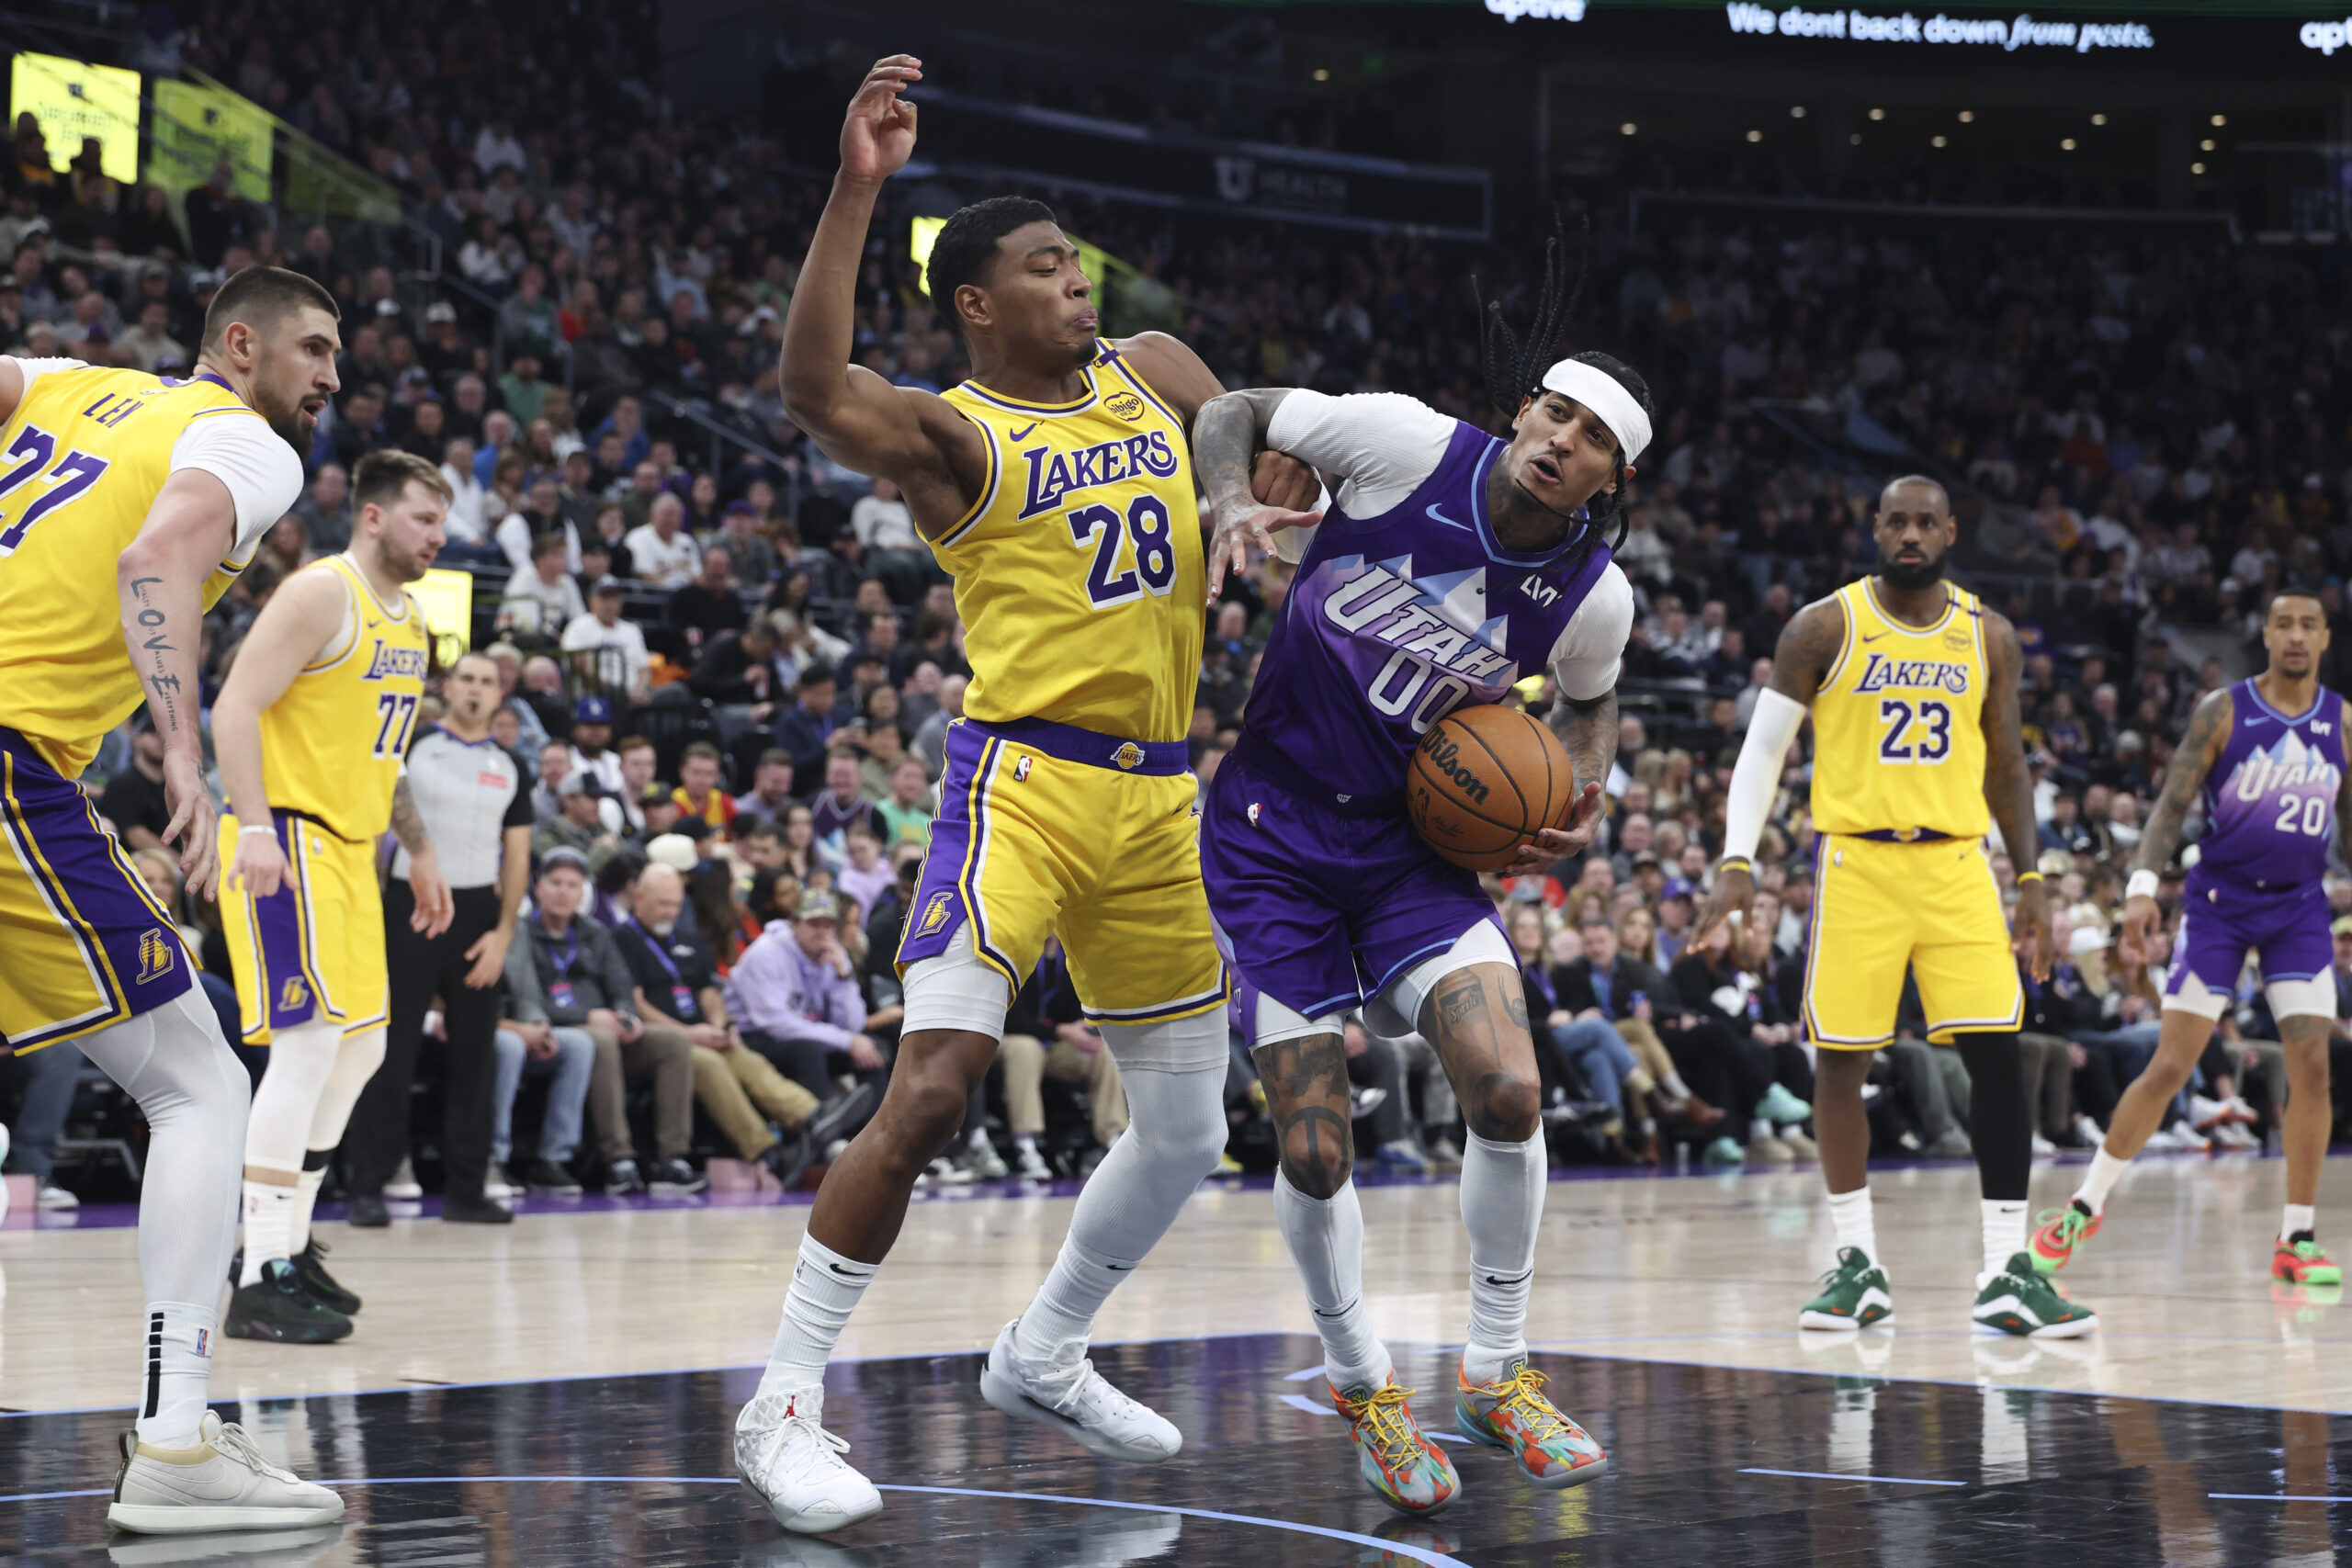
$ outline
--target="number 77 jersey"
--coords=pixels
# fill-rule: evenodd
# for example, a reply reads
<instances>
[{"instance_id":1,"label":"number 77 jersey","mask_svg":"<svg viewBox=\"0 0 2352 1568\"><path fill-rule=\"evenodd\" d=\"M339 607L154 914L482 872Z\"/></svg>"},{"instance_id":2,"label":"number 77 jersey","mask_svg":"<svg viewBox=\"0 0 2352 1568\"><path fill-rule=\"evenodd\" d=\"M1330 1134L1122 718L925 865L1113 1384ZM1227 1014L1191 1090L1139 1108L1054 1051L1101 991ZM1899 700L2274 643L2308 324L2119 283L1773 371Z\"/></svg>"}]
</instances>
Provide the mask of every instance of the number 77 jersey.
<instances>
[{"instance_id":1,"label":"number 77 jersey","mask_svg":"<svg viewBox=\"0 0 2352 1568\"><path fill-rule=\"evenodd\" d=\"M1847 627L1843 647L1812 703L1815 747L1811 804L1816 829L1824 833L1905 839L1927 834L1977 840L1988 832L1989 814L1984 794L1986 750L1981 718L1989 672L1982 608L1977 597L1952 585L1945 613L1930 625L1914 627L1886 614L1867 578L1838 590Z\"/></svg>"},{"instance_id":2,"label":"number 77 jersey","mask_svg":"<svg viewBox=\"0 0 2352 1568\"><path fill-rule=\"evenodd\" d=\"M275 813L307 816L341 840L371 843L390 826L392 797L412 734L429 665L429 634L421 607L403 591L396 606L383 604L349 555L337 555L313 563L303 570L334 574L345 589L346 607L341 630L261 716L264 786Z\"/></svg>"}]
</instances>

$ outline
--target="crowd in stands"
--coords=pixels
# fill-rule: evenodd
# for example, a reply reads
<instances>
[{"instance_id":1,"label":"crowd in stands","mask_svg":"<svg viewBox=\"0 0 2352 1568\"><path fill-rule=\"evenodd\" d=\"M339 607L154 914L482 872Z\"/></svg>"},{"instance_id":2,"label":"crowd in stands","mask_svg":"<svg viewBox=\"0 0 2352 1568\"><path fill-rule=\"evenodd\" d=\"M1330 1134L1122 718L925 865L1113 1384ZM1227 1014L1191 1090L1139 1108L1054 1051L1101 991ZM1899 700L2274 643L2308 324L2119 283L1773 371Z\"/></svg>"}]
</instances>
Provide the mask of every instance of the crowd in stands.
<instances>
[{"instance_id":1,"label":"crowd in stands","mask_svg":"<svg viewBox=\"0 0 2352 1568\"><path fill-rule=\"evenodd\" d=\"M498 1136L511 1184L694 1183L690 1153L804 1168L863 1115L896 1048L895 948L969 669L951 590L891 486L842 471L797 435L776 398L775 352L854 61L839 48L791 57L792 98L748 129L669 103L639 74L650 7L453 6L350 13L348 28L268 1L204 6L167 46L397 187L443 245L444 276L421 293L354 229L287 218L235 197L225 173L180 202L105 178L91 150L58 173L30 116L15 124L0 227L0 349L171 372L190 367L206 302L228 271L268 262L312 275L343 304L342 390L320 424L303 498L208 622L207 693L284 575L349 541L351 463L390 446L438 462L455 494L443 563L475 572L479 633L505 689L492 728L534 779L535 940L514 944L498 1088L544 1108ZM1776 1162L1806 1155L1811 1068L1796 1007L1812 884L1802 747L1757 860L1760 918L1695 943L1731 764L1782 626L1803 602L1872 568L1868 520L1883 478L1916 468L1942 478L1964 517L1963 575L2019 624L2040 840L1996 858L2003 886L2030 864L2059 888L2059 966L2031 995L2030 1064L2044 1144L2085 1148L2155 1042L2154 1009L2132 981L2167 954L2115 948L2121 876L2190 704L2247 662L2266 594L2286 583L2318 592L2339 632L2325 678L2352 686L2342 579L2352 565L2352 294L2326 264L2223 243L2211 228L1914 223L1721 208L1627 229L1610 188L1569 192L1594 214L1580 330L1645 371L1661 415L1618 557L1639 599L1605 832L1589 854L1490 891L1521 959L1560 1158ZM1498 250L1086 205L1067 222L1138 270L1113 300L1114 325L1178 331L1229 384L1405 391L1485 425L1471 271L1512 307L1538 245L1509 222ZM1016 1000L1001 1076L933 1177L1082 1174L1125 1121L1117 1075L1052 953ZM1458 1117L1430 1045L1350 1025L1362 1149L1396 1170L1442 1168L1457 1154ZM861 288L857 358L898 384L938 389L967 372L907 252L906 209L890 210ZM2275 1027L2249 985L2163 1140L2185 1147L2256 1142L2283 1093ZM1236 739L1288 569L1257 559L1212 610L1190 746L1204 782ZM1955 1053L1921 1041L1915 1010L1878 1068L1871 1112L1881 1154L1964 1154L1968 1083ZM100 809L198 936L215 994L228 973L212 907L175 886L153 742L126 731L92 770ZM17 1166L50 1180L62 1049L21 1063ZM1236 1167L1272 1166L1263 1098L1238 1045L1230 1089ZM576 929L596 980L550 992L552 951ZM643 935L649 901L684 935L693 973ZM2338 927L2336 976L2352 1012L2352 917Z\"/></svg>"}]
</instances>

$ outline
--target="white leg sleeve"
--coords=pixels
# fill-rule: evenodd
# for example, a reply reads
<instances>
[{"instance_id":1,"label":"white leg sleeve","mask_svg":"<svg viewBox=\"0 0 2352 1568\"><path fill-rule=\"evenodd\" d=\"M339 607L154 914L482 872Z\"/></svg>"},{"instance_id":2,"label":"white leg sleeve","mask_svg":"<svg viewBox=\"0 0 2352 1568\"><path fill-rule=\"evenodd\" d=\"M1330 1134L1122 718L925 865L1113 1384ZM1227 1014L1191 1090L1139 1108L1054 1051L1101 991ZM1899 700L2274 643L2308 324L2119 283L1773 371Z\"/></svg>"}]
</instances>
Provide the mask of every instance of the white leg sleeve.
<instances>
[{"instance_id":1,"label":"white leg sleeve","mask_svg":"<svg viewBox=\"0 0 2352 1568\"><path fill-rule=\"evenodd\" d=\"M900 1038L927 1030L967 1031L1001 1040L1012 993L1002 975L978 957L968 924L958 931L944 953L910 964L903 980L904 1013Z\"/></svg>"},{"instance_id":2,"label":"white leg sleeve","mask_svg":"<svg viewBox=\"0 0 2352 1568\"><path fill-rule=\"evenodd\" d=\"M306 1150L329 1151L339 1146L355 1104L382 1062L386 1051L387 1028L379 1026L342 1037L327 1077L321 1089L308 1133Z\"/></svg>"},{"instance_id":3,"label":"white leg sleeve","mask_svg":"<svg viewBox=\"0 0 2352 1568\"><path fill-rule=\"evenodd\" d=\"M1345 1182L1330 1199L1318 1200L1301 1193L1278 1170L1274 1186L1274 1205L1278 1224L1299 1271L1324 1348L1326 1377L1330 1386L1344 1393L1382 1386L1392 1370L1391 1358L1372 1330L1363 1298L1363 1220L1353 1181Z\"/></svg>"},{"instance_id":4,"label":"white leg sleeve","mask_svg":"<svg viewBox=\"0 0 2352 1568\"><path fill-rule=\"evenodd\" d=\"M1427 958L1389 981L1365 1008L1365 1021L1374 1032L1391 1037L1417 1032L1423 1003L1442 980L1453 974L1483 964L1498 964L1516 970L1520 961L1501 930L1493 921L1482 920L1463 933L1446 952Z\"/></svg>"},{"instance_id":5,"label":"white leg sleeve","mask_svg":"<svg viewBox=\"0 0 2352 1568\"><path fill-rule=\"evenodd\" d=\"M253 1095L252 1113L245 1138L245 1164L295 1175L300 1170L322 1094L334 1070L344 1038L341 1026L328 1021L274 1031L266 1069Z\"/></svg>"}]
</instances>

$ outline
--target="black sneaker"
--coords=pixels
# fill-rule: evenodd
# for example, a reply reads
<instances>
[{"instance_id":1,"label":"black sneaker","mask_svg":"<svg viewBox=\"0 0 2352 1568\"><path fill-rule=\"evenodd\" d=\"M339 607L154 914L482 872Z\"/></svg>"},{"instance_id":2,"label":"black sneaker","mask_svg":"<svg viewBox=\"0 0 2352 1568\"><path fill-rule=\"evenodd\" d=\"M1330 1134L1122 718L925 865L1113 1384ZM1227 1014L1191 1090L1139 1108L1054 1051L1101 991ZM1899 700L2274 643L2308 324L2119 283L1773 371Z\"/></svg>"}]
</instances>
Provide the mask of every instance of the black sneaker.
<instances>
[{"instance_id":1,"label":"black sneaker","mask_svg":"<svg viewBox=\"0 0 2352 1568\"><path fill-rule=\"evenodd\" d=\"M445 1223L475 1224L500 1225L512 1224L514 1217L512 1211L482 1195L447 1195L445 1199L442 1217Z\"/></svg>"},{"instance_id":2,"label":"black sneaker","mask_svg":"<svg viewBox=\"0 0 2352 1568\"><path fill-rule=\"evenodd\" d=\"M684 1158L672 1158L657 1162L651 1170L649 1186L651 1192L665 1195L690 1195L705 1191L708 1185L707 1178L696 1171Z\"/></svg>"},{"instance_id":3,"label":"black sneaker","mask_svg":"<svg viewBox=\"0 0 2352 1568\"><path fill-rule=\"evenodd\" d=\"M390 1218L384 1198L379 1194L354 1194L348 1199L346 1223L356 1227L366 1228L380 1228L389 1226Z\"/></svg>"},{"instance_id":4,"label":"black sneaker","mask_svg":"<svg viewBox=\"0 0 2352 1568\"><path fill-rule=\"evenodd\" d=\"M611 1163L607 1170L605 1186L605 1194L616 1196L642 1195L649 1190L634 1158L624 1158Z\"/></svg>"},{"instance_id":5,"label":"black sneaker","mask_svg":"<svg viewBox=\"0 0 2352 1568\"><path fill-rule=\"evenodd\" d=\"M820 1107L806 1127L814 1147L820 1151L828 1148L835 1139L843 1137L861 1125L870 1113L878 1097L874 1084L861 1083Z\"/></svg>"},{"instance_id":6,"label":"black sneaker","mask_svg":"<svg viewBox=\"0 0 2352 1568\"><path fill-rule=\"evenodd\" d=\"M277 1258L264 1264L261 1280L232 1292L222 1330L228 1337L290 1344L328 1344L349 1337L355 1326L350 1317L310 1295L292 1262Z\"/></svg>"},{"instance_id":7,"label":"black sneaker","mask_svg":"<svg viewBox=\"0 0 2352 1568\"><path fill-rule=\"evenodd\" d=\"M794 1189L815 1158L816 1148L806 1130L788 1134L762 1155L761 1159L786 1190Z\"/></svg>"},{"instance_id":8,"label":"black sneaker","mask_svg":"<svg viewBox=\"0 0 2352 1568\"><path fill-rule=\"evenodd\" d=\"M526 1184L530 1191L562 1196L579 1195L582 1190L582 1183L563 1163L546 1158L534 1160L526 1174Z\"/></svg>"},{"instance_id":9,"label":"black sneaker","mask_svg":"<svg viewBox=\"0 0 2352 1568\"><path fill-rule=\"evenodd\" d=\"M338 1282L327 1270L322 1261L327 1247L313 1237L291 1261L306 1292L321 1303L347 1316L356 1314L363 1305L362 1299ZM232 1255L228 1272L228 1282L234 1288L242 1277L243 1249L241 1246Z\"/></svg>"}]
</instances>

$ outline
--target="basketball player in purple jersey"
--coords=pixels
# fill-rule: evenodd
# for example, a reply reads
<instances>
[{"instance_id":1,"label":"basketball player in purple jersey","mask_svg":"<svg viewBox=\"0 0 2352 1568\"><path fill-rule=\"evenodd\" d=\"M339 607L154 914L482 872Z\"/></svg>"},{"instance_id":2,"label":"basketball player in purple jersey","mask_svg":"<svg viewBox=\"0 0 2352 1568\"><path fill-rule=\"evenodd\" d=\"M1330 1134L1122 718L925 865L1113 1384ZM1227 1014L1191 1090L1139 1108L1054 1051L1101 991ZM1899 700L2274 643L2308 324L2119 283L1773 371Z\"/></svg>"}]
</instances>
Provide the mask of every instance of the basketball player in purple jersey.
<instances>
[{"instance_id":1,"label":"basketball player in purple jersey","mask_svg":"<svg viewBox=\"0 0 2352 1568\"><path fill-rule=\"evenodd\" d=\"M2262 637L2270 660L2264 674L2211 693L2197 705L2134 856L2122 918L2122 944L2143 950L2162 917L2155 897L2159 874L2177 851L2192 800L2204 822L2165 983L2158 1052L2122 1097L2085 1181L2071 1203L2041 1224L2031 1243L2036 1267L2053 1272L2098 1230L2105 1202L2128 1164L2157 1129L2231 1003L2249 950L2257 953L2267 998L2285 1049L2290 1095L2283 1120L2288 1195L2270 1271L2275 1279L2299 1285L2341 1285L2341 1269L2314 1241L2314 1204L2332 1119L2327 1054L2335 1011L2328 902L2322 884L2334 845L2351 841L2352 797L2346 793L2347 702L2317 679L2330 637L2324 608L2313 593L2289 590L2271 596Z\"/></svg>"},{"instance_id":2,"label":"basketball player in purple jersey","mask_svg":"<svg viewBox=\"0 0 2352 1568\"><path fill-rule=\"evenodd\" d=\"M1460 1200L1470 1243L1471 1330L1458 1377L1455 1425L1465 1437L1510 1450L1535 1485L1564 1488L1598 1477L1608 1463L1598 1443L1552 1404L1527 1362L1523 1331L1546 1178L1536 1066L1515 955L1474 874L1436 856L1407 820L1404 783L1415 745L1453 708L1502 701L1523 674L1550 667L1560 687L1552 720L1572 760L1577 794L1566 829L1544 830L1506 872L1536 872L1589 842L1617 735L1614 685L1633 615L1632 590L1603 541L1623 508L1623 488L1652 430L1642 378L1605 354L1546 363L1566 317L1566 269L1555 240L1535 328L1523 348L1496 310L1485 346L1489 395L1515 416L1509 442L1398 394L1341 397L1276 389L1229 393L1203 409L1193 449L1218 521L1210 561L1229 563L1253 536L1299 567L1250 699L1240 743L1220 766L1204 808L1202 858L1210 903L1282 1141L1275 1212L1314 1309L1335 1404L1351 1424L1362 1478L1393 1507L1421 1514L1450 1501L1460 1483L1447 1458L1419 1429L1362 1302L1363 1218L1354 1190L1341 1015L1364 1003L1390 1033L1417 1029L1435 1043L1467 1118ZM1266 533L1286 515L1252 501L1248 461L1261 443L1336 477L1336 502L1315 528Z\"/></svg>"}]
</instances>

